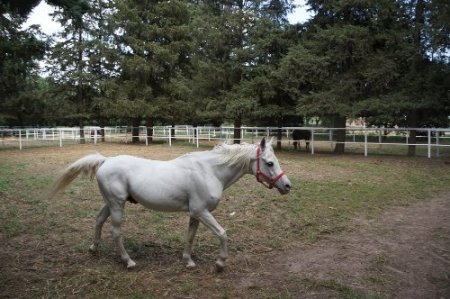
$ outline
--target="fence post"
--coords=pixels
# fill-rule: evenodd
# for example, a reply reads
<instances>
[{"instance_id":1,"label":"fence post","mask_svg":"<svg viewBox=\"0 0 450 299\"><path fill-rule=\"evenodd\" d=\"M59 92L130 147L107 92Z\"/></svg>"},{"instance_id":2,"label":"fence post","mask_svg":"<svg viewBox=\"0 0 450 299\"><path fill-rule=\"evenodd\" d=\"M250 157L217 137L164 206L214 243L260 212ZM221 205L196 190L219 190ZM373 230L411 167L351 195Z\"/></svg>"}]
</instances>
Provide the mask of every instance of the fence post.
<instances>
[{"instance_id":1,"label":"fence post","mask_svg":"<svg viewBox=\"0 0 450 299\"><path fill-rule=\"evenodd\" d=\"M435 131L435 135L436 141L435 140L436 146L436 157L439 157L440 153L439 152L439 139L440 133L439 131Z\"/></svg>"},{"instance_id":2,"label":"fence post","mask_svg":"<svg viewBox=\"0 0 450 299\"><path fill-rule=\"evenodd\" d=\"M378 137L379 141L379 148L383 147L382 146L382 131L380 128L379 133L379 139Z\"/></svg>"},{"instance_id":3,"label":"fence post","mask_svg":"<svg viewBox=\"0 0 450 299\"><path fill-rule=\"evenodd\" d=\"M368 153L368 147L367 132L368 131L364 130L364 156L367 157Z\"/></svg>"},{"instance_id":4,"label":"fence post","mask_svg":"<svg viewBox=\"0 0 450 299\"><path fill-rule=\"evenodd\" d=\"M63 129L59 128L59 146L62 147L62 140L63 134L62 136L63 132L62 134L62 130Z\"/></svg>"},{"instance_id":5,"label":"fence post","mask_svg":"<svg viewBox=\"0 0 450 299\"><path fill-rule=\"evenodd\" d=\"M333 131L330 127L329 134L329 138L331 151L333 151Z\"/></svg>"},{"instance_id":6,"label":"fence post","mask_svg":"<svg viewBox=\"0 0 450 299\"><path fill-rule=\"evenodd\" d=\"M19 129L19 149L22 150L22 131L23 130Z\"/></svg>"},{"instance_id":7,"label":"fence post","mask_svg":"<svg viewBox=\"0 0 450 299\"><path fill-rule=\"evenodd\" d=\"M254 144L255 130L257 131L257 129L253 128L251 135L252 136L251 139L252 140L251 143Z\"/></svg>"},{"instance_id":8,"label":"fence post","mask_svg":"<svg viewBox=\"0 0 450 299\"><path fill-rule=\"evenodd\" d=\"M314 146L314 129L311 129L311 154L313 155L315 153ZM300 145L300 140L299 143Z\"/></svg>"},{"instance_id":9,"label":"fence post","mask_svg":"<svg viewBox=\"0 0 450 299\"><path fill-rule=\"evenodd\" d=\"M171 141L172 136L171 138L171 133L172 131L170 127L168 131L169 133L169 146L173 145L172 144L172 139Z\"/></svg>"},{"instance_id":10,"label":"fence post","mask_svg":"<svg viewBox=\"0 0 450 299\"><path fill-rule=\"evenodd\" d=\"M199 127L197 127L199 126L195 127L196 133L196 145L198 149L199 147Z\"/></svg>"},{"instance_id":11,"label":"fence post","mask_svg":"<svg viewBox=\"0 0 450 299\"><path fill-rule=\"evenodd\" d=\"M148 128L149 127L145 126L145 141L147 147L148 145Z\"/></svg>"},{"instance_id":12,"label":"fence post","mask_svg":"<svg viewBox=\"0 0 450 299\"><path fill-rule=\"evenodd\" d=\"M427 144L428 152L428 158L431 158L431 129L429 128L427 129L428 141L428 146Z\"/></svg>"}]
</instances>

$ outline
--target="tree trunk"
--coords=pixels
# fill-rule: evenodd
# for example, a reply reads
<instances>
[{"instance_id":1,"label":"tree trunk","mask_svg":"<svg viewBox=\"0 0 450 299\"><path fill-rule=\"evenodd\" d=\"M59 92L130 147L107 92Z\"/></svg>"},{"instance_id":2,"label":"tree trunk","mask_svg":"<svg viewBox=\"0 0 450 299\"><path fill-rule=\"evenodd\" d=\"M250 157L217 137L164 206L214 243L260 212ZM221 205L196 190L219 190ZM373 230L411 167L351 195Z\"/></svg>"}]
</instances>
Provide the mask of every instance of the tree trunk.
<instances>
[{"instance_id":1,"label":"tree trunk","mask_svg":"<svg viewBox=\"0 0 450 299\"><path fill-rule=\"evenodd\" d=\"M198 126L195 122L193 125L194 131L193 132L195 140L197 137L197 132L198 134L197 129Z\"/></svg>"},{"instance_id":2,"label":"tree trunk","mask_svg":"<svg viewBox=\"0 0 450 299\"><path fill-rule=\"evenodd\" d=\"M409 142L408 149L408 156L415 156L416 154L416 147L417 137L416 139L417 134L416 130L410 130L409 133L408 144ZM417 119L417 112L418 111L414 110L410 112L410 116L408 122L408 126L411 128L415 128L418 126Z\"/></svg>"},{"instance_id":3,"label":"tree trunk","mask_svg":"<svg viewBox=\"0 0 450 299\"><path fill-rule=\"evenodd\" d=\"M146 120L147 127L146 128L147 138L147 142L150 143L152 142L153 138L153 119L150 117L149 116Z\"/></svg>"},{"instance_id":4,"label":"tree trunk","mask_svg":"<svg viewBox=\"0 0 450 299\"><path fill-rule=\"evenodd\" d=\"M346 117L340 116L335 116L335 118L334 127L339 128L343 128L336 131L336 144L334 149L334 153L339 154L343 154L345 150L345 136L346 130L345 132L346 124Z\"/></svg>"},{"instance_id":5,"label":"tree trunk","mask_svg":"<svg viewBox=\"0 0 450 299\"><path fill-rule=\"evenodd\" d=\"M281 150L282 140L282 130L280 126L277 130L277 149L280 150Z\"/></svg>"},{"instance_id":6,"label":"tree trunk","mask_svg":"<svg viewBox=\"0 0 450 299\"><path fill-rule=\"evenodd\" d=\"M423 51L422 44L421 39L422 41L422 35L421 35L425 22L424 17L425 5L424 0L417 0L415 7L415 19L414 38L414 42L415 46L418 51L418 55L419 55L421 59L423 56Z\"/></svg>"},{"instance_id":7,"label":"tree trunk","mask_svg":"<svg viewBox=\"0 0 450 299\"><path fill-rule=\"evenodd\" d=\"M132 124L132 143L139 143L140 139L139 138L139 130L140 120L138 119L133 119Z\"/></svg>"},{"instance_id":8,"label":"tree trunk","mask_svg":"<svg viewBox=\"0 0 450 299\"><path fill-rule=\"evenodd\" d=\"M80 120L80 144L85 144L85 137L84 128L84 124L82 120Z\"/></svg>"},{"instance_id":9,"label":"tree trunk","mask_svg":"<svg viewBox=\"0 0 450 299\"><path fill-rule=\"evenodd\" d=\"M234 143L236 144L240 144L241 138L241 128L242 122L240 117L236 117L234 121Z\"/></svg>"},{"instance_id":10,"label":"tree trunk","mask_svg":"<svg viewBox=\"0 0 450 299\"><path fill-rule=\"evenodd\" d=\"M172 140L176 140L176 135L175 124L172 124L170 129L171 131L171 138Z\"/></svg>"},{"instance_id":11,"label":"tree trunk","mask_svg":"<svg viewBox=\"0 0 450 299\"><path fill-rule=\"evenodd\" d=\"M78 75L77 98L78 102L78 107L79 111L82 115L80 117L80 144L85 144L84 124L83 117L84 117L83 112L84 112L86 108L85 101L83 93L83 87L82 89L83 83L81 78L83 53L81 49L80 48L78 51L78 59L77 63ZM80 28L78 31L78 41L81 45L82 39L82 31Z\"/></svg>"},{"instance_id":12,"label":"tree trunk","mask_svg":"<svg viewBox=\"0 0 450 299\"><path fill-rule=\"evenodd\" d=\"M422 39L421 35L422 29L424 25L424 0L417 0L415 7L415 18L414 39L414 43L417 50L417 53L415 58L416 62L413 66L416 73L421 73L420 66L423 55L422 44L421 39ZM416 145L417 139L416 137L417 133L414 129L409 132L408 147L408 156L415 156L416 152ZM408 124L409 128L418 128L418 115L416 109L412 109L408 116Z\"/></svg>"},{"instance_id":13,"label":"tree trunk","mask_svg":"<svg viewBox=\"0 0 450 299\"><path fill-rule=\"evenodd\" d=\"M101 126L100 130L100 134L101 142L105 142L105 126L103 126L105 125Z\"/></svg>"}]
</instances>

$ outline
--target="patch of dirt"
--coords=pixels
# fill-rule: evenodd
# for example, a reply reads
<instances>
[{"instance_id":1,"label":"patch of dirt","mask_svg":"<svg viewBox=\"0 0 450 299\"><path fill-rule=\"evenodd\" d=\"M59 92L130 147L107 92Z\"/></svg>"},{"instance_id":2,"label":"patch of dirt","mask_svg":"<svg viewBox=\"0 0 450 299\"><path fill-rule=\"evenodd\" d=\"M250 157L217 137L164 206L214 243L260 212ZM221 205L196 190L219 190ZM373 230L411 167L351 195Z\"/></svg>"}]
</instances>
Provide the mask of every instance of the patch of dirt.
<instances>
[{"instance_id":1,"label":"patch of dirt","mask_svg":"<svg viewBox=\"0 0 450 299\"><path fill-rule=\"evenodd\" d=\"M268 257L261 270L249 276L236 278L238 287L244 294L252 290L283 289L293 298L333 298L346 296L355 297L363 295L393 298L450 298L450 194L445 194L431 200L417 203L408 207L397 207L374 219L356 219L354 231L331 236L311 245L299 244L283 253L278 253Z\"/></svg>"}]
</instances>

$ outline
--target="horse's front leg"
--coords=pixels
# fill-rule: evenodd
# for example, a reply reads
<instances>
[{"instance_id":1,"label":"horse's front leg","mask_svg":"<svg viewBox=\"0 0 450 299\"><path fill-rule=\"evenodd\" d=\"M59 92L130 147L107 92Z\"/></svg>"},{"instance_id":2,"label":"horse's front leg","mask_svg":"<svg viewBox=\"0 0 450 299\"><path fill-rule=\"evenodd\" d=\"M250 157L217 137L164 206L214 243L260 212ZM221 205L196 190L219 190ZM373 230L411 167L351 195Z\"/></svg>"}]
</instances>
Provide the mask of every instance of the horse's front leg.
<instances>
[{"instance_id":1,"label":"horse's front leg","mask_svg":"<svg viewBox=\"0 0 450 299\"><path fill-rule=\"evenodd\" d=\"M191 257L192 246L194 238L198 228L199 222L199 220L191 216L189 221L188 234L187 232L186 244L183 253L183 260L187 263L186 268L191 268L195 267L195 264Z\"/></svg>"},{"instance_id":2,"label":"horse's front leg","mask_svg":"<svg viewBox=\"0 0 450 299\"><path fill-rule=\"evenodd\" d=\"M221 247L219 256L216 261L216 270L219 272L223 271L225 267L225 262L228 257L227 240L227 236L226 232L220 225L214 217L210 212L205 210L199 216L199 220L207 227L213 231L213 233L219 237Z\"/></svg>"}]
</instances>

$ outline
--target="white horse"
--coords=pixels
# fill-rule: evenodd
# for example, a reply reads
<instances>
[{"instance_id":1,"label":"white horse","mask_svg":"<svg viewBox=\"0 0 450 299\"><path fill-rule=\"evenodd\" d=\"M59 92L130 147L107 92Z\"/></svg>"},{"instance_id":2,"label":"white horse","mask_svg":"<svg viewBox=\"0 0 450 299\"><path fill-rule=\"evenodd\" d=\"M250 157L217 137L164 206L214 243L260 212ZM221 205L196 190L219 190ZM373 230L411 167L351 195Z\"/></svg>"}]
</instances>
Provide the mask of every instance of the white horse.
<instances>
[{"instance_id":1,"label":"white horse","mask_svg":"<svg viewBox=\"0 0 450 299\"><path fill-rule=\"evenodd\" d=\"M189 212L190 218L187 236L187 240L182 256L188 268L196 266L191 257L192 244L200 221L213 232L220 240L220 254L216 261L216 267L218 271L223 270L228 255L227 248L227 236L225 231L216 220L211 213L217 206L222 196L223 190L229 187L245 174L254 174L257 180L269 188L275 187L283 194L288 194L291 188L291 183L280 167L271 145L272 139L267 144L264 137L259 145L244 144L240 145L231 145L223 144L216 146L213 150L187 154L170 161L160 161L150 160L124 155L113 157L105 157L99 154L94 154L83 157L67 167L56 181L49 195L51 199L58 191L64 188L81 173L96 177L100 191L103 197L105 204L98 214L96 221L94 240L89 249L94 253L97 249L101 236L102 227L107 218L111 215L111 232L122 259L126 263L128 268L133 268L136 264L130 257L124 247L121 235L121 227L123 211L126 201L139 203L148 208L160 211L182 211Z\"/></svg>"}]
</instances>

